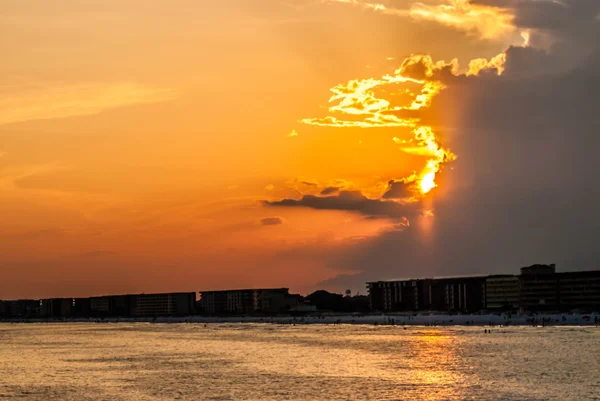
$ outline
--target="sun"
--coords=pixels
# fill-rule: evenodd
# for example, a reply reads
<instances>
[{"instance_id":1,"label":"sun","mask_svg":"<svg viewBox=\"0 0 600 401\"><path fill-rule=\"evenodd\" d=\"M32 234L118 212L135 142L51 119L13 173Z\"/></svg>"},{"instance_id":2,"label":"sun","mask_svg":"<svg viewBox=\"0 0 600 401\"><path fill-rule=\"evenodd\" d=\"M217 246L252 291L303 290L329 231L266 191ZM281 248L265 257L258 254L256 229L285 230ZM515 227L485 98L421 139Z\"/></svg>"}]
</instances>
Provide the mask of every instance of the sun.
<instances>
[{"instance_id":1,"label":"sun","mask_svg":"<svg viewBox=\"0 0 600 401\"><path fill-rule=\"evenodd\" d=\"M436 174L435 172L430 172L423 175L419 184L421 189L422 194L427 194L432 189L437 186L435 182L435 178Z\"/></svg>"}]
</instances>

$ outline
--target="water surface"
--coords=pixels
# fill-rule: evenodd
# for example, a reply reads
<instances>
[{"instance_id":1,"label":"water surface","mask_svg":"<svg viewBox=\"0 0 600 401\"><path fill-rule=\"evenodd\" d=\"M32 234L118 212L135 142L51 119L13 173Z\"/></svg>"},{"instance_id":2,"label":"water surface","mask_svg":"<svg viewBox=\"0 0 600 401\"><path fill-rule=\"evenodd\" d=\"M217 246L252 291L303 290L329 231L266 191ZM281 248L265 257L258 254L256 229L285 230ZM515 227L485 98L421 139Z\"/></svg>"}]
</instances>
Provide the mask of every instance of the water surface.
<instances>
[{"instance_id":1,"label":"water surface","mask_svg":"<svg viewBox=\"0 0 600 401\"><path fill-rule=\"evenodd\" d=\"M0 399L51 400L421 400L600 400L600 328L565 327L545 328L517 327L492 329L492 334L485 334L483 327L445 327L441 328L350 325L311 325L295 326L248 324L169 324L123 323L97 324L76 323L72 324L0 324Z\"/></svg>"}]
</instances>

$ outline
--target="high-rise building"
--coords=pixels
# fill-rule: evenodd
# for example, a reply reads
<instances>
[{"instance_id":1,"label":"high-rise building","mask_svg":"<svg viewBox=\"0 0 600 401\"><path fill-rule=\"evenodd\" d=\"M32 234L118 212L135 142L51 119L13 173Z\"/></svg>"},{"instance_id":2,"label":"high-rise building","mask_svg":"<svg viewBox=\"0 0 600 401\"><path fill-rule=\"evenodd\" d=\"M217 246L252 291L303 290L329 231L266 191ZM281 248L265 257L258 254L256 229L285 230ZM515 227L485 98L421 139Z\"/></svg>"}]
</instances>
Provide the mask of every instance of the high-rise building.
<instances>
[{"instance_id":1,"label":"high-rise building","mask_svg":"<svg viewBox=\"0 0 600 401\"><path fill-rule=\"evenodd\" d=\"M600 311L600 271L582 271L578 272L566 272L558 273L558 296L560 309L564 311L579 309L585 311Z\"/></svg>"},{"instance_id":2,"label":"high-rise building","mask_svg":"<svg viewBox=\"0 0 600 401\"><path fill-rule=\"evenodd\" d=\"M485 293L486 297L485 304L486 309L493 310L502 310L506 311L511 310L517 310L519 307L519 302L520 288L519 277L514 275L494 275L486 278L485 286L486 284Z\"/></svg>"},{"instance_id":3,"label":"high-rise building","mask_svg":"<svg viewBox=\"0 0 600 401\"><path fill-rule=\"evenodd\" d=\"M390 311L409 311L426 310L449 311L460 311L464 312L482 310L485 302L485 277L473 276L466 277L454 277L398 280L371 282L367 283L371 306L371 310Z\"/></svg>"},{"instance_id":4,"label":"high-rise building","mask_svg":"<svg viewBox=\"0 0 600 401\"><path fill-rule=\"evenodd\" d=\"M289 288L271 288L269 289L247 289L231 290L209 291L201 291L199 304L201 312L211 314L227 313L232 314L271 313L275 313L285 311L298 302L297 297L289 294Z\"/></svg>"},{"instance_id":5,"label":"high-rise building","mask_svg":"<svg viewBox=\"0 0 600 401\"><path fill-rule=\"evenodd\" d=\"M546 265L537 264L530 266L521 268L521 275L519 276L520 284L520 298L519 305L521 309L529 311L554 311L558 309L558 278L556 274L554 264Z\"/></svg>"},{"instance_id":6,"label":"high-rise building","mask_svg":"<svg viewBox=\"0 0 600 401\"><path fill-rule=\"evenodd\" d=\"M130 309L129 316L136 317L168 316L177 315L188 315L194 313L196 297L196 293L191 292L189 293L172 293L146 294L128 295L129 299L129 307Z\"/></svg>"},{"instance_id":7,"label":"high-rise building","mask_svg":"<svg viewBox=\"0 0 600 401\"><path fill-rule=\"evenodd\" d=\"M587 311L600 311L600 271L585 271L556 273L555 264L547 265L538 264L520 268L521 275L462 276L367 282L371 309L375 311L405 311L424 310L458 312L472 312L485 309L503 311L521 310L527 312L542 312L582 310Z\"/></svg>"}]
</instances>

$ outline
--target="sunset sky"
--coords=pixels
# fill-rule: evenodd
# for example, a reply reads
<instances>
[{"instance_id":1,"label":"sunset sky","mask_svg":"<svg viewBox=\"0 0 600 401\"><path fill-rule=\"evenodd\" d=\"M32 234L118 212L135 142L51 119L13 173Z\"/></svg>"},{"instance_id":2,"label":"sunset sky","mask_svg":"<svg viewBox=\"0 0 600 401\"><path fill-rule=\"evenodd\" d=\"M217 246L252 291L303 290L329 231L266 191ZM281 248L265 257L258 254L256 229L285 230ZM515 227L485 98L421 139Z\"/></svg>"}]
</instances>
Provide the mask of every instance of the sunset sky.
<instances>
[{"instance_id":1,"label":"sunset sky","mask_svg":"<svg viewBox=\"0 0 600 401\"><path fill-rule=\"evenodd\" d=\"M600 169L600 0L379 0L205 0L199 1L125 0L0 0L0 299L281 286L303 294L318 288L340 291L349 288L363 292L366 280L457 274L511 272L532 263L556 263L559 270L600 268L600 194L597 173Z\"/></svg>"}]
</instances>

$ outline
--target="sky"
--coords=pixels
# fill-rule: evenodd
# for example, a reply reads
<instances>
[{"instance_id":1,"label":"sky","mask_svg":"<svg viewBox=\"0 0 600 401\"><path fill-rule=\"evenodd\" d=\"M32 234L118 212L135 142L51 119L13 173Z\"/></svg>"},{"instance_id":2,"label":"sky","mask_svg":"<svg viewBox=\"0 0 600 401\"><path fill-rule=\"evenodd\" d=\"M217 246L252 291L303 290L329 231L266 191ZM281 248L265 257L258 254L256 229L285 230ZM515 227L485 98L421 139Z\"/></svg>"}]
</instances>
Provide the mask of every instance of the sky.
<instances>
[{"instance_id":1,"label":"sky","mask_svg":"<svg viewBox=\"0 0 600 401\"><path fill-rule=\"evenodd\" d=\"M556 263L559 271L600 269L599 157L600 133L600 3L596 0L255 0L188 1L122 0L0 0L0 299L266 287L287 287L302 294L316 289L365 291L365 282L406 277L485 273L517 273L519 267L537 263Z\"/></svg>"}]
</instances>

